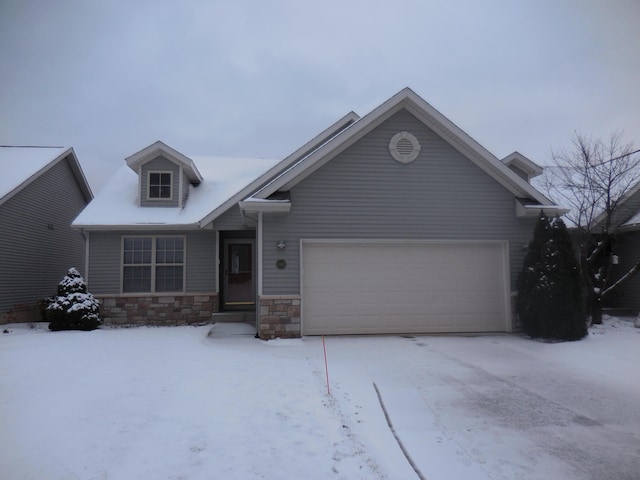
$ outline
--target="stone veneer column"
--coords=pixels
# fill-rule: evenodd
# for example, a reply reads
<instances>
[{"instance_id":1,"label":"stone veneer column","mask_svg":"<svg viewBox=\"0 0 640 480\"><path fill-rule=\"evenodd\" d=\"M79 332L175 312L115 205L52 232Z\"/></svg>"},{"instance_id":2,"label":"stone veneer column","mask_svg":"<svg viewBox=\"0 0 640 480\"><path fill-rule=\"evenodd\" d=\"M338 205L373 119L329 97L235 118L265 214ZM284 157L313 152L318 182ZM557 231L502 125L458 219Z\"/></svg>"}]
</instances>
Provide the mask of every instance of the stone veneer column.
<instances>
[{"instance_id":1,"label":"stone veneer column","mask_svg":"<svg viewBox=\"0 0 640 480\"><path fill-rule=\"evenodd\" d=\"M258 334L261 339L266 340L277 338L297 338L301 337L301 332L300 295L262 295L259 300L259 329Z\"/></svg>"}]
</instances>

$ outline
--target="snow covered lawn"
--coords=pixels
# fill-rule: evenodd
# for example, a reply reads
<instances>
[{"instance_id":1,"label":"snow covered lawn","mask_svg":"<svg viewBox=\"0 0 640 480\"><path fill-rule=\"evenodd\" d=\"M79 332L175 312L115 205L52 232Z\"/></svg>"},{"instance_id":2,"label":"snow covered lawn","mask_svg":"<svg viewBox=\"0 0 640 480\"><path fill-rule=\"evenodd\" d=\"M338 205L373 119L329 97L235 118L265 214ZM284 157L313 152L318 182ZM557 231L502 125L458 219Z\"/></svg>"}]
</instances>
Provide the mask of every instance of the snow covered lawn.
<instances>
[{"instance_id":1,"label":"snow covered lawn","mask_svg":"<svg viewBox=\"0 0 640 480\"><path fill-rule=\"evenodd\" d=\"M640 331L627 321L607 318L605 326L592 328L588 338L580 342L549 344L510 335L466 337L446 336L330 337L326 339L331 393L327 394L321 337L261 342L245 331L243 325L216 325L213 336L207 336L212 326L162 328L102 329L91 332L52 332L11 324L9 334L0 334L0 479L29 479L328 479L533 479L640 479Z\"/></svg>"}]
</instances>

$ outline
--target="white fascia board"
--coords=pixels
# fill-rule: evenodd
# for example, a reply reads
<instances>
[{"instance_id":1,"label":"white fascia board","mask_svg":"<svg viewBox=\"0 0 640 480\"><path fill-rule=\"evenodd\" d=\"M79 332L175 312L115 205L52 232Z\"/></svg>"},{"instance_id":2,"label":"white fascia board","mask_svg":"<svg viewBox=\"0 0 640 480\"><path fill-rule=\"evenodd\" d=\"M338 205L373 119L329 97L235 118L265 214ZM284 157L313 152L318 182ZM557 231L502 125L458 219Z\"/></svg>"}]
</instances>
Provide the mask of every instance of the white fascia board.
<instances>
[{"instance_id":1,"label":"white fascia board","mask_svg":"<svg viewBox=\"0 0 640 480\"><path fill-rule=\"evenodd\" d=\"M268 200L262 199L251 198L239 202L239 206L242 212L259 213L289 213L291 208L291 204L290 200Z\"/></svg>"},{"instance_id":2,"label":"white fascia board","mask_svg":"<svg viewBox=\"0 0 640 480\"><path fill-rule=\"evenodd\" d=\"M620 233L636 231L640 230L640 223L633 223L631 224L623 224L619 226L614 229L615 233Z\"/></svg>"},{"instance_id":3,"label":"white fascia board","mask_svg":"<svg viewBox=\"0 0 640 480\"><path fill-rule=\"evenodd\" d=\"M197 230L201 229L200 224L166 224L144 223L113 225L104 225L80 224L72 223L71 227L75 229L87 231L158 231L156 230L169 231Z\"/></svg>"},{"instance_id":4,"label":"white fascia board","mask_svg":"<svg viewBox=\"0 0 640 480\"><path fill-rule=\"evenodd\" d=\"M569 212L569 209L550 204L530 204L526 205L517 199L516 200L516 217L521 218L525 218L538 217L541 211L543 212L545 216L550 217L561 216Z\"/></svg>"},{"instance_id":5,"label":"white fascia board","mask_svg":"<svg viewBox=\"0 0 640 480\"><path fill-rule=\"evenodd\" d=\"M199 222L203 228L235 204L251 195L289 167L299 161L322 144L337 135L358 120L359 116L353 112L352 111L324 130L255 180L248 185L236 194L221 204Z\"/></svg>"}]
</instances>

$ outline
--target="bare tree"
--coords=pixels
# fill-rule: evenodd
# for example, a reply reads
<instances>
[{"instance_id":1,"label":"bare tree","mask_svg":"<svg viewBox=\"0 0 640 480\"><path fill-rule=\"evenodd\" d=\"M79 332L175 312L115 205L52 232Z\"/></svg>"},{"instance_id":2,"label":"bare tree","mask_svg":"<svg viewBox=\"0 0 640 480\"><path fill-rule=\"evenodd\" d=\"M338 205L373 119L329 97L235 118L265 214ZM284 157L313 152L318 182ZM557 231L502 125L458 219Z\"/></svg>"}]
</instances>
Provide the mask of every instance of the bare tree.
<instances>
[{"instance_id":1,"label":"bare tree","mask_svg":"<svg viewBox=\"0 0 640 480\"><path fill-rule=\"evenodd\" d=\"M616 279L611 279L611 266L615 260L616 228L627 219L621 207L627 199L640 190L640 150L633 150L632 144L624 144L620 133L613 133L606 142L576 133L573 139L573 149L552 152L553 166L544 173L545 191L555 202L571 209L566 218L574 230L579 253L582 276L586 289L593 323L602 323L602 302L605 296L622 284L640 270L640 256L626 273Z\"/></svg>"}]
</instances>

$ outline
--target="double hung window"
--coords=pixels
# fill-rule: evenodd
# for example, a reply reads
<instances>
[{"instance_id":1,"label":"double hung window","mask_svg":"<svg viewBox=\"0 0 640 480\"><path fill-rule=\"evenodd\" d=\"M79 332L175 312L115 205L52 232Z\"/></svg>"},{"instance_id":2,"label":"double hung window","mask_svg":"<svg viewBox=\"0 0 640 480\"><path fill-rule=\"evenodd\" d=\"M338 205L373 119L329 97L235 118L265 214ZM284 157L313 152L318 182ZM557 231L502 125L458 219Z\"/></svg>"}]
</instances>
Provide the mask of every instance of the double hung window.
<instances>
[{"instance_id":1,"label":"double hung window","mask_svg":"<svg viewBox=\"0 0 640 480\"><path fill-rule=\"evenodd\" d=\"M123 237L122 293L161 292L179 292L184 291L184 278L185 238L180 236L134 236L136 237Z\"/></svg>"},{"instance_id":2,"label":"double hung window","mask_svg":"<svg viewBox=\"0 0 640 480\"><path fill-rule=\"evenodd\" d=\"M153 200L172 200L172 172L149 172L148 177L148 199Z\"/></svg>"}]
</instances>

